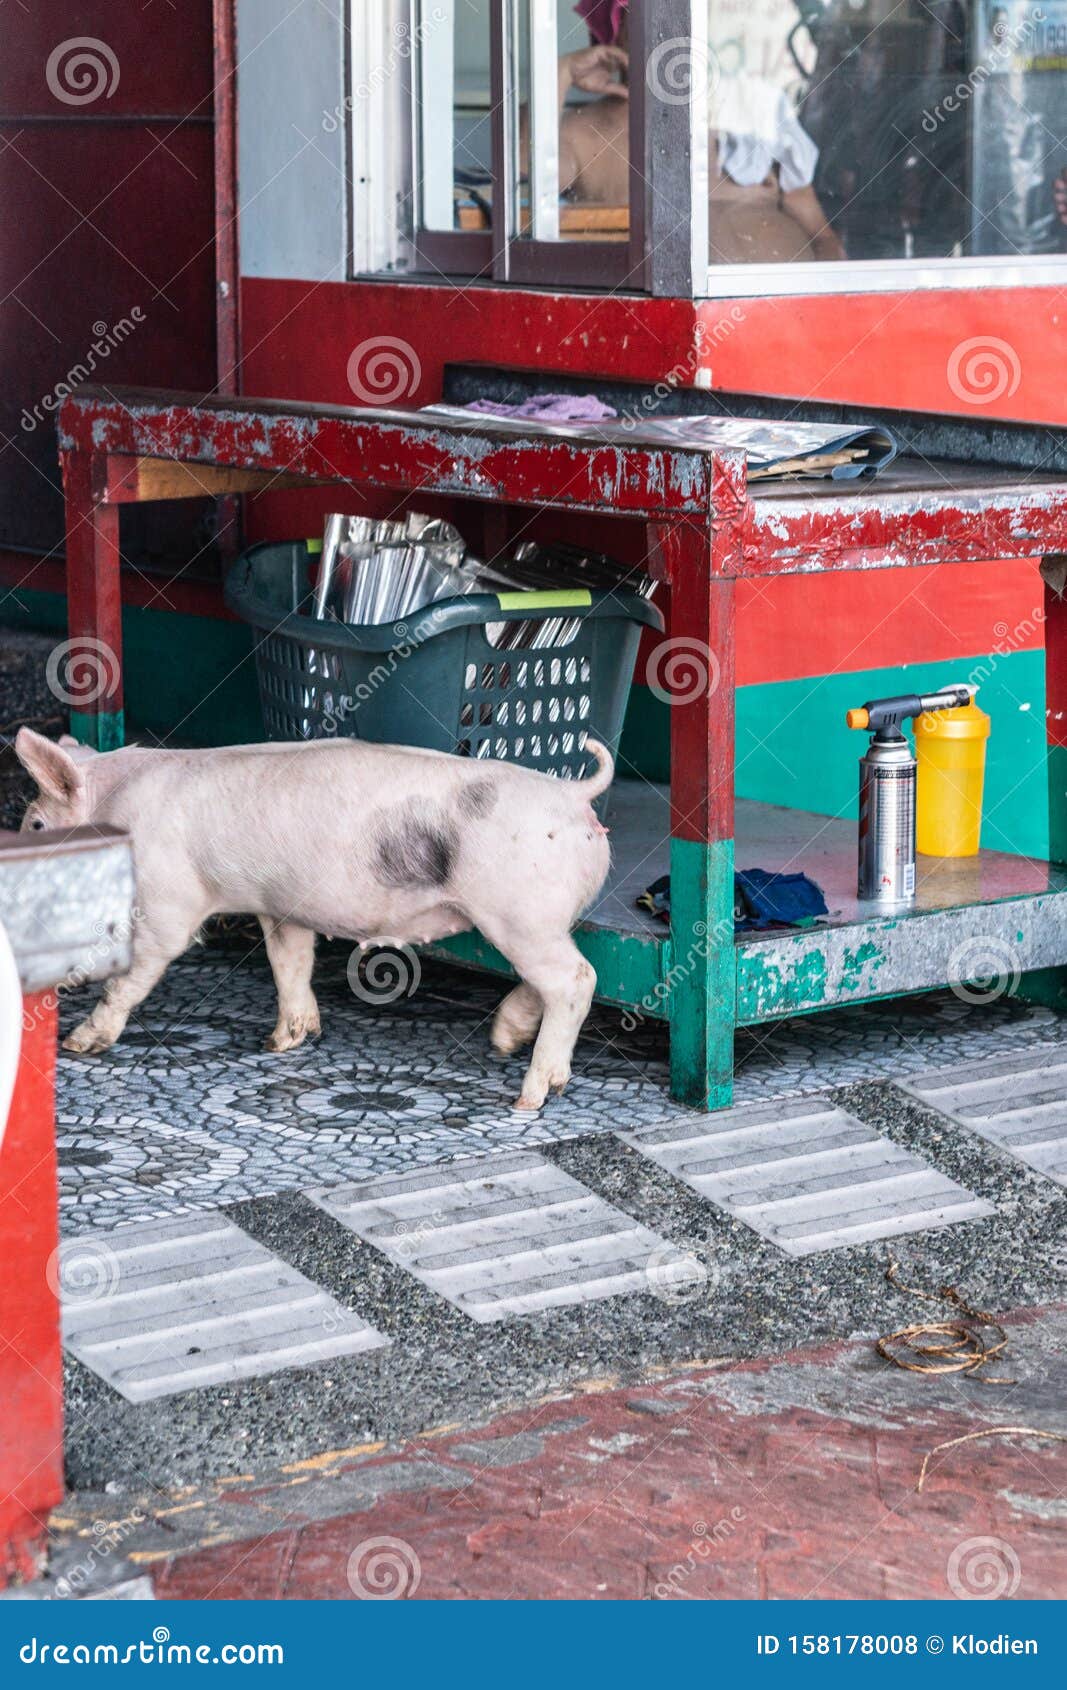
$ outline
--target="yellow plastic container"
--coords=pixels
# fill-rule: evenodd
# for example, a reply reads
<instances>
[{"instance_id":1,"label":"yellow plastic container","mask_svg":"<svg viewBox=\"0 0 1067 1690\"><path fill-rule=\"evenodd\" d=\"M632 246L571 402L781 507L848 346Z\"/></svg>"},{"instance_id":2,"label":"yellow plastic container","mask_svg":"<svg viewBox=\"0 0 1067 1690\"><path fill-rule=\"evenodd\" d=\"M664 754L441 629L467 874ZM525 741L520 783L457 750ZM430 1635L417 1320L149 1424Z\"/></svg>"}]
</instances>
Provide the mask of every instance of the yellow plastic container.
<instances>
[{"instance_id":1,"label":"yellow plastic container","mask_svg":"<svg viewBox=\"0 0 1067 1690\"><path fill-rule=\"evenodd\" d=\"M987 739L990 732L990 718L972 700L967 706L924 714L914 722L917 765L916 848L922 854L944 858L972 856L978 854Z\"/></svg>"}]
</instances>

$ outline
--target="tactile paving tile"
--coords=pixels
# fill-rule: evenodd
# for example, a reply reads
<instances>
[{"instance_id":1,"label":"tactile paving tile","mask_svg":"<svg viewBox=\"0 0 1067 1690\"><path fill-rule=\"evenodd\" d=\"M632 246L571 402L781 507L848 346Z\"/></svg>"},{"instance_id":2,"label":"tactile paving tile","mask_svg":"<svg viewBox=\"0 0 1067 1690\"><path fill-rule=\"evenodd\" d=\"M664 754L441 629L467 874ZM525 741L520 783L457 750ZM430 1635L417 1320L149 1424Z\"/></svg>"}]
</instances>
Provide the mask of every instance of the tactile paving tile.
<instances>
[{"instance_id":1,"label":"tactile paving tile","mask_svg":"<svg viewBox=\"0 0 1067 1690\"><path fill-rule=\"evenodd\" d=\"M795 1256L941 1226L993 1213L993 1207L822 1096L792 1101L746 1105L620 1137L628 1144L788 1253Z\"/></svg>"},{"instance_id":2,"label":"tactile paving tile","mask_svg":"<svg viewBox=\"0 0 1067 1690\"><path fill-rule=\"evenodd\" d=\"M949 1116L1054 1181L1067 1185L1067 1045L1038 1045L1023 1054L961 1065L924 1073L898 1083L925 1104Z\"/></svg>"},{"instance_id":3,"label":"tactile paving tile","mask_svg":"<svg viewBox=\"0 0 1067 1690\"><path fill-rule=\"evenodd\" d=\"M60 1284L64 1346L132 1403L370 1350L391 1342L223 1216L202 1213L73 1239L61 1246Z\"/></svg>"},{"instance_id":4,"label":"tactile paving tile","mask_svg":"<svg viewBox=\"0 0 1067 1690\"><path fill-rule=\"evenodd\" d=\"M677 1288L706 1277L701 1265L534 1153L520 1153L454 1161L423 1173L307 1193L322 1208L474 1320L483 1322L627 1292Z\"/></svg>"}]
</instances>

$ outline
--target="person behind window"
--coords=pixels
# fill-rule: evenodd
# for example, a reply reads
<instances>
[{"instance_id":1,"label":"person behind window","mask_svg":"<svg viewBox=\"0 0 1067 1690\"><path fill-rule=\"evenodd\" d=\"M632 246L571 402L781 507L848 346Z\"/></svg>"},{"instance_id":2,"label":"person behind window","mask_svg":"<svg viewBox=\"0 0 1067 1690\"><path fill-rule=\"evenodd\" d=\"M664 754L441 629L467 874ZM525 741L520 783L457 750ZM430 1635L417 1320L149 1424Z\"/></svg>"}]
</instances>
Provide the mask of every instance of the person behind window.
<instances>
[{"instance_id":1,"label":"person behind window","mask_svg":"<svg viewBox=\"0 0 1067 1690\"><path fill-rule=\"evenodd\" d=\"M743 74L722 79L711 97L712 127L709 139L710 260L716 263L844 259L844 247L825 217L813 186L818 149L801 125L786 94L765 78ZM628 0L578 0L574 9L589 27L594 45L562 56L559 62L560 142L560 192L583 203L625 205L629 198L628 69ZM595 97L580 104L566 104L573 89Z\"/></svg>"}]
</instances>

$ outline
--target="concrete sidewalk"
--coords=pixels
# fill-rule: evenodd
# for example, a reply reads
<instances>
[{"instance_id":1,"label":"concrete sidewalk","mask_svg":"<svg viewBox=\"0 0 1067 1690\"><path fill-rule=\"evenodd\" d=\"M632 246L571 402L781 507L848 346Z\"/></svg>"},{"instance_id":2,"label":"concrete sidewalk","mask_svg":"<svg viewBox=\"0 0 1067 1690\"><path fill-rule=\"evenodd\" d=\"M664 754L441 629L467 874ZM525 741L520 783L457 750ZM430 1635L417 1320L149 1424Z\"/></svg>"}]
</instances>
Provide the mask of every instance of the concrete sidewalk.
<instances>
[{"instance_id":1,"label":"concrete sidewalk","mask_svg":"<svg viewBox=\"0 0 1067 1690\"><path fill-rule=\"evenodd\" d=\"M1016 1378L1014 1386L906 1373L880 1360L869 1338L757 1362L725 1363L669 1374L636 1389L599 1380L578 1394L532 1405L475 1430L450 1428L399 1446L336 1452L172 1497L82 1495L53 1517L67 1565L111 1532L129 1571L151 1573L158 1597L367 1599L1054 1598L1067 1591L1067 1444L1026 1435L990 1437L938 1453L922 1494L916 1487L925 1454L946 1440L1002 1424L1064 1432L1066 1311L1047 1308L1011 1318L1009 1353L990 1370Z\"/></svg>"}]
</instances>

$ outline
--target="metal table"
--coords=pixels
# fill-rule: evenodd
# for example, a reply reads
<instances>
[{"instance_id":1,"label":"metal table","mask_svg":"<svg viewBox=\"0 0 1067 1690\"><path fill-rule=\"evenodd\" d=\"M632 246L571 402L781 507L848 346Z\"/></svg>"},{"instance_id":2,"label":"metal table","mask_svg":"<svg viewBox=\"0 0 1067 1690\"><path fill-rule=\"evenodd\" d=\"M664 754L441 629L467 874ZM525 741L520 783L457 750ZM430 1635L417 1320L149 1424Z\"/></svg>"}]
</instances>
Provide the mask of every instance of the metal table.
<instances>
[{"instance_id":1,"label":"metal table","mask_svg":"<svg viewBox=\"0 0 1067 1690\"><path fill-rule=\"evenodd\" d=\"M1067 477L944 462L900 460L873 483L748 483L743 453L633 443L609 445L577 426L564 438L525 437L474 414L469 421L426 414L84 387L62 406L60 437L67 501L69 614L71 639L103 641L116 659L91 713L72 718L72 731L102 749L122 743L118 505L131 501L231 493L311 481L560 511L610 513L645 525L649 571L670 586L672 640L696 666L671 702L671 789L618 785L613 833L615 868L606 895L576 937L598 974L599 996L670 1025L672 1090L679 1099L709 1109L730 1103L735 1026L949 984L964 970L976 936L1019 959L1021 993L1067 1004L1067 607L1057 555L1067 551ZM854 900L854 825L758 805L734 802L735 582L743 577L988 561L1034 556L1049 559L1045 594L1051 865L987 852L966 863L926 863L914 907L890 917ZM752 862L806 867L824 885L833 914L824 928L734 937L735 834ZM669 933L633 908L634 893L669 865L673 917ZM504 961L475 932L441 947L461 959L506 972Z\"/></svg>"}]
</instances>

